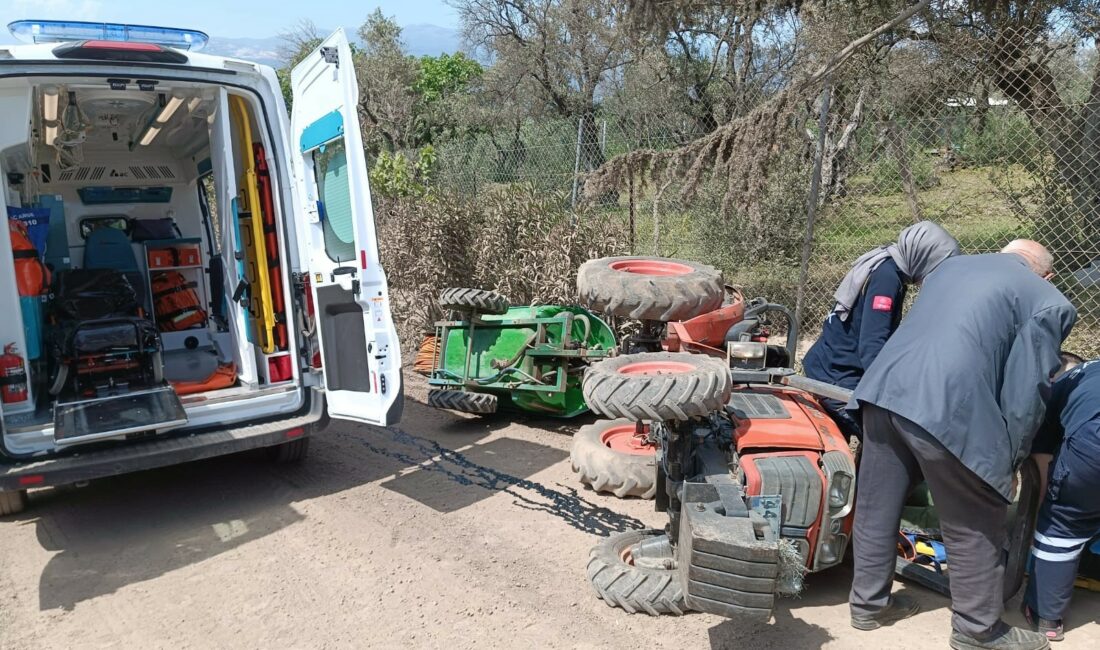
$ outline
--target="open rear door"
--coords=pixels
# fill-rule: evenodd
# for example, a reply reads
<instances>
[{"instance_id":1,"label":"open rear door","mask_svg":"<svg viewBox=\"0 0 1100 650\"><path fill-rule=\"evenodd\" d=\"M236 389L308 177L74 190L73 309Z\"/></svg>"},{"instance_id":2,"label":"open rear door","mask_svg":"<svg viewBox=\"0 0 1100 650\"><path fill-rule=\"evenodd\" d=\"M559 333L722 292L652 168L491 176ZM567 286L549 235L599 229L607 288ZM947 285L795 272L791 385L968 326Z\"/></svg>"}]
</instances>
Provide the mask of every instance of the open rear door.
<instances>
[{"instance_id":1,"label":"open rear door","mask_svg":"<svg viewBox=\"0 0 1100 650\"><path fill-rule=\"evenodd\" d=\"M291 71L293 97L292 134L298 171L295 175L306 210L304 228L309 257L308 268L315 305L329 413L332 417L383 425L397 423L403 403L399 341L391 318L385 275L379 262L367 168L357 113L359 94L351 52L343 29L337 30Z\"/></svg>"}]
</instances>

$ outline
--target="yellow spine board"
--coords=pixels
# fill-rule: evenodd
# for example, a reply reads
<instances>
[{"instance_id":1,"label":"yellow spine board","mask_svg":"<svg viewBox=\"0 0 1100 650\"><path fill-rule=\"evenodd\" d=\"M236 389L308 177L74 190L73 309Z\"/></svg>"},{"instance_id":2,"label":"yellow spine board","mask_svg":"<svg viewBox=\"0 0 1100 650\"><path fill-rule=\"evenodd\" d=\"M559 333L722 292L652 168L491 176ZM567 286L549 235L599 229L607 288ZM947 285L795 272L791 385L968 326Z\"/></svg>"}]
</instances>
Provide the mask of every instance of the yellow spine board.
<instances>
[{"instance_id":1,"label":"yellow spine board","mask_svg":"<svg viewBox=\"0 0 1100 650\"><path fill-rule=\"evenodd\" d=\"M229 99L233 125L239 137L243 163L242 179L238 181L243 198L240 204L248 206L249 217L241 216L242 246L244 250L246 275L251 289L251 303L252 323L256 340L265 354L270 354L276 351L273 331L276 324L269 275L262 214L253 149L253 143L248 108L243 98L231 95Z\"/></svg>"}]
</instances>

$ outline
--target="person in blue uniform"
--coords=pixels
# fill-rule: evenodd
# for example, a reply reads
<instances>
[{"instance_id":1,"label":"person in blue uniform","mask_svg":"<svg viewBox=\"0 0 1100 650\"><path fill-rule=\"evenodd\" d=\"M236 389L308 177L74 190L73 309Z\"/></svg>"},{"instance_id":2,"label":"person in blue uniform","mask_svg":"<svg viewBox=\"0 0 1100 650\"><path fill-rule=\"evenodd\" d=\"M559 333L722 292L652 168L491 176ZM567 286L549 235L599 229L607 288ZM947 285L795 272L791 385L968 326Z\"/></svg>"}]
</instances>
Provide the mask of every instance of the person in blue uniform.
<instances>
[{"instance_id":1,"label":"person in blue uniform","mask_svg":"<svg viewBox=\"0 0 1100 650\"><path fill-rule=\"evenodd\" d=\"M1053 384L1046 417L1033 445L1032 453L1040 465L1041 476L1047 477L1045 498L1041 506L1032 543L1033 564L1022 610L1030 625L1052 642L1063 640L1063 617L1069 605L1081 556L1093 538L1100 534L1100 390L1100 360L1085 361L1063 352L1063 368L1069 368Z\"/></svg>"},{"instance_id":2,"label":"person in blue uniform","mask_svg":"<svg viewBox=\"0 0 1100 650\"><path fill-rule=\"evenodd\" d=\"M907 285L920 283L946 259L960 252L958 242L940 226L930 221L922 221L901 231L896 243L874 249L859 257L834 294L835 306L825 321L821 335L803 359L803 370L807 377L851 390L855 389L864 374L900 323ZM859 413L846 410L846 403L824 398L822 404L849 440L863 437Z\"/></svg>"}]
</instances>

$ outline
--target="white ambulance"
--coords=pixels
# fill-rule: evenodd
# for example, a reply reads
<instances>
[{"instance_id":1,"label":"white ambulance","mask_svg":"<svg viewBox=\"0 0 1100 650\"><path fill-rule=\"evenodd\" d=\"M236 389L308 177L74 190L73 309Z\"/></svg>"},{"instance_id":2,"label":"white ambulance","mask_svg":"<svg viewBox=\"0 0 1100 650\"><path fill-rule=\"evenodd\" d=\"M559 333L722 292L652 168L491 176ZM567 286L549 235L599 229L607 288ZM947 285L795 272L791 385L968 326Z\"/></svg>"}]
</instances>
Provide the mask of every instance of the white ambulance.
<instances>
[{"instance_id":1,"label":"white ambulance","mask_svg":"<svg viewBox=\"0 0 1100 650\"><path fill-rule=\"evenodd\" d=\"M0 515L23 509L27 489L64 484L264 447L278 460L298 460L306 453L309 435L330 417L385 426L397 422L403 405L400 351L378 254L368 177L357 113L358 91L351 51L342 29L331 35L292 71L293 114L288 113L274 69L256 63L200 53L208 38L202 32L145 26L48 21L17 21L8 27L24 44L0 47L0 196L8 215L9 235L0 241L0 348Z\"/></svg>"}]
</instances>

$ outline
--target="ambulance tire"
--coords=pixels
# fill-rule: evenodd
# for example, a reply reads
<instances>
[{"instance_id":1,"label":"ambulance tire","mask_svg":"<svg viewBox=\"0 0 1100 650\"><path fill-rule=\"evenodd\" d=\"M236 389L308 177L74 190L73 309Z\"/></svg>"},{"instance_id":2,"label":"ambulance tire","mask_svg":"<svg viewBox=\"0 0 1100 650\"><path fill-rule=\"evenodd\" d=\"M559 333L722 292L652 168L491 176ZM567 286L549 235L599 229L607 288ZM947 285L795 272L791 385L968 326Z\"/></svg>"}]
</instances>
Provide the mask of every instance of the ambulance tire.
<instances>
[{"instance_id":1,"label":"ambulance tire","mask_svg":"<svg viewBox=\"0 0 1100 650\"><path fill-rule=\"evenodd\" d=\"M294 464L302 462L305 458L308 452L309 444L309 437L302 437L297 439L267 448L268 458L277 464Z\"/></svg>"},{"instance_id":2,"label":"ambulance tire","mask_svg":"<svg viewBox=\"0 0 1100 650\"><path fill-rule=\"evenodd\" d=\"M20 513L25 509L27 502L27 490L6 490L0 492L0 516L5 516Z\"/></svg>"}]
</instances>

